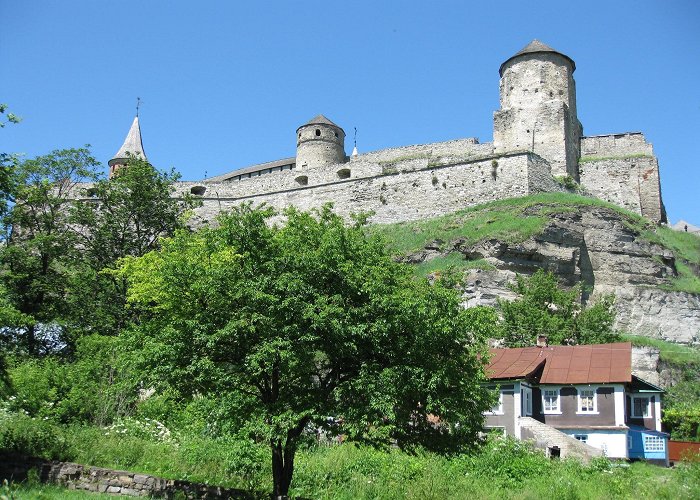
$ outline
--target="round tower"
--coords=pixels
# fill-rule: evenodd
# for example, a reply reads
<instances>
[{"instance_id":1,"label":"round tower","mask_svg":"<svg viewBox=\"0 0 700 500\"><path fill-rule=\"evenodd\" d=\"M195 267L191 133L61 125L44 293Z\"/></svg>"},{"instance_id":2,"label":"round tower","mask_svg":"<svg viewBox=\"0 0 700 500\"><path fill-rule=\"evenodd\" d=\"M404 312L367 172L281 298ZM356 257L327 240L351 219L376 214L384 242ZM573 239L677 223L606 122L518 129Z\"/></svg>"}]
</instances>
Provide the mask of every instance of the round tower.
<instances>
[{"instance_id":1,"label":"round tower","mask_svg":"<svg viewBox=\"0 0 700 500\"><path fill-rule=\"evenodd\" d=\"M323 115L318 115L297 129L297 139L296 170L303 170L346 162L344 147L345 131Z\"/></svg>"},{"instance_id":2,"label":"round tower","mask_svg":"<svg viewBox=\"0 0 700 500\"><path fill-rule=\"evenodd\" d=\"M578 180L578 161L582 128L577 116L575 82L573 76L575 64L571 58L534 39L530 44L500 65L500 110L494 114L494 146L497 153L517 151L532 151L549 161L554 175L569 175Z\"/></svg>"}]
</instances>

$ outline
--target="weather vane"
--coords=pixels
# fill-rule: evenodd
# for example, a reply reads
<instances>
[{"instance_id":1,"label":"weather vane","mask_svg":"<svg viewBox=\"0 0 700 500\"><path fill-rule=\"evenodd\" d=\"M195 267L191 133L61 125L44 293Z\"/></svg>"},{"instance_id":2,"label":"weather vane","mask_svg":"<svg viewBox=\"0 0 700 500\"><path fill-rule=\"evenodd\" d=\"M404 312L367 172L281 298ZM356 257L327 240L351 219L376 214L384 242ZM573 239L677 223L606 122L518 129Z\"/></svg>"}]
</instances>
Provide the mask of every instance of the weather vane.
<instances>
[{"instance_id":1,"label":"weather vane","mask_svg":"<svg viewBox=\"0 0 700 500\"><path fill-rule=\"evenodd\" d=\"M137 118L139 115L139 110L141 102L140 97L137 97L136 114Z\"/></svg>"}]
</instances>

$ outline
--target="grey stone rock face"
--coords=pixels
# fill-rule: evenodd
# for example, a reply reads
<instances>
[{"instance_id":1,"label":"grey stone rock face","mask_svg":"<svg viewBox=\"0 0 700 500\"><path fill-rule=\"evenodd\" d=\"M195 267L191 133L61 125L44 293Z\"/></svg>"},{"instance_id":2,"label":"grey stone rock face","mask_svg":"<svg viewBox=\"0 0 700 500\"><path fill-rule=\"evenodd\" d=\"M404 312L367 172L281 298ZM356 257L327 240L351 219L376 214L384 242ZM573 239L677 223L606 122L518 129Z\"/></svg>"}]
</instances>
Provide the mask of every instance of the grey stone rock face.
<instances>
[{"instance_id":1,"label":"grey stone rock face","mask_svg":"<svg viewBox=\"0 0 700 500\"><path fill-rule=\"evenodd\" d=\"M510 300L515 297L507 285L514 281L516 274L531 275L540 268L555 273L562 284L572 286L581 283L588 292L585 297L590 301L601 295L614 294L617 317L615 327L621 331L686 344L700 344L700 297L689 293L665 290L674 274L674 256L664 248L646 241L626 224L622 216L613 210L601 207L581 207L576 211L553 215L543 233L519 244L510 244L497 240L486 240L470 246L458 240L447 246L448 250L460 250L469 260L484 259L496 270L471 270L466 274L463 301L466 306L486 305L494 306L499 298ZM434 256L436 250L426 251L411 255L412 261L417 262L427 255Z\"/></svg>"}]
</instances>

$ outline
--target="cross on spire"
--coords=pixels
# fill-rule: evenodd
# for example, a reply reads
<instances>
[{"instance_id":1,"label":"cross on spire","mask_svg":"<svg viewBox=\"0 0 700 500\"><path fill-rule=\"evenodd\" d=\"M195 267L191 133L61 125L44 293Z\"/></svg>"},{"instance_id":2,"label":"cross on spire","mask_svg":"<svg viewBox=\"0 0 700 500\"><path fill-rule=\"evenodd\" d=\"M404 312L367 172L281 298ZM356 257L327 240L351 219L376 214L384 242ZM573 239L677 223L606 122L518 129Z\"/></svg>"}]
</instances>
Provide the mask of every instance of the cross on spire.
<instances>
[{"instance_id":1,"label":"cross on spire","mask_svg":"<svg viewBox=\"0 0 700 500\"><path fill-rule=\"evenodd\" d=\"M139 110L141 102L140 97L137 97L136 112L136 117L140 116L139 115Z\"/></svg>"}]
</instances>

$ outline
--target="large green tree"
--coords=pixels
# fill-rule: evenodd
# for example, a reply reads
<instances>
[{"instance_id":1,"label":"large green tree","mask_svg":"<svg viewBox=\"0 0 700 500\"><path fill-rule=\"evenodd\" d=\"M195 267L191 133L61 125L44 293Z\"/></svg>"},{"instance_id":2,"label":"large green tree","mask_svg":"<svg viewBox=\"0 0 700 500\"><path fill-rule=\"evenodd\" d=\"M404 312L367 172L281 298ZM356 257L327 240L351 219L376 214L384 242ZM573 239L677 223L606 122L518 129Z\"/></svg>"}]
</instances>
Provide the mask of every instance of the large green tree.
<instances>
[{"instance_id":1,"label":"large green tree","mask_svg":"<svg viewBox=\"0 0 700 500\"><path fill-rule=\"evenodd\" d=\"M65 301L68 279L73 265L80 256L75 232L72 227L69 207L79 182L95 180L97 163L86 148L54 151L50 154L19 162L14 167L12 175L12 206L3 218L3 226L9 238L0 250L3 267L0 273L0 286L4 287L6 298L24 320L23 325L9 325L1 330L14 345L32 356L63 343L61 325L65 317Z\"/></svg>"},{"instance_id":2,"label":"large green tree","mask_svg":"<svg viewBox=\"0 0 700 500\"><path fill-rule=\"evenodd\" d=\"M83 333L99 333L105 335L116 335L130 320L129 311L125 309L127 283L125 278L104 271L114 268L119 259L129 256L140 256L158 247L161 239L171 236L178 230L185 228L187 212L195 206L196 201L190 194L174 197L174 184L180 176L174 172L161 172L139 157L132 157L111 179L96 182L83 190L84 200L73 205L70 220L79 229L76 233L77 245L81 251L83 265L75 268L69 279L68 308L74 328Z\"/></svg>"},{"instance_id":3,"label":"large green tree","mask_svg":"<svg viewBox=\"0 0 700 500\"><path fill-rule=\"evenodd\" d=\"M303 432L311 427L332 427L335 433L375 443L394 442L403 447L420 446L445 450L473 443L482 424L482 414L492 403L490 394L484 387L483 367L479 357L485 343L472 329L453 289L413 278L410 271L387 256L381 241L366 237L359 223L349 227L327 207L314 215L289 209L282 227L267 224L273 212L244 205L219 218L217 227L203 229L195 233L181 231L158 250L124 262L120 275L128 277L130 306L141 310L141 324L131 332L128 342L137 347L145 378L153 386L175 388L185 398L211 394L237 402L229 421L270 444L275 497L286 495L292 479L295 453Z\"/></svg>"},{"instance_id":4,"label":"large green tree","mask_svg":"<svg viewBox=\"0 0 700 500\"><path fill-rule=\"evenodd\" d=\"M581 286L576 286L566 290L560 287L554 274L539 270L530 277L517 276L516 283L510 288L520 296L512 301L501 300L498 305L502 316L500 327L507 346L512 347L523 347L535 345L538 335L546 335L552 344L586 344L614 342L620 338L613 328L614 319L613 296L600 297L595 304L583 305L581 298Z\"/></svg>"}]
</instances>

